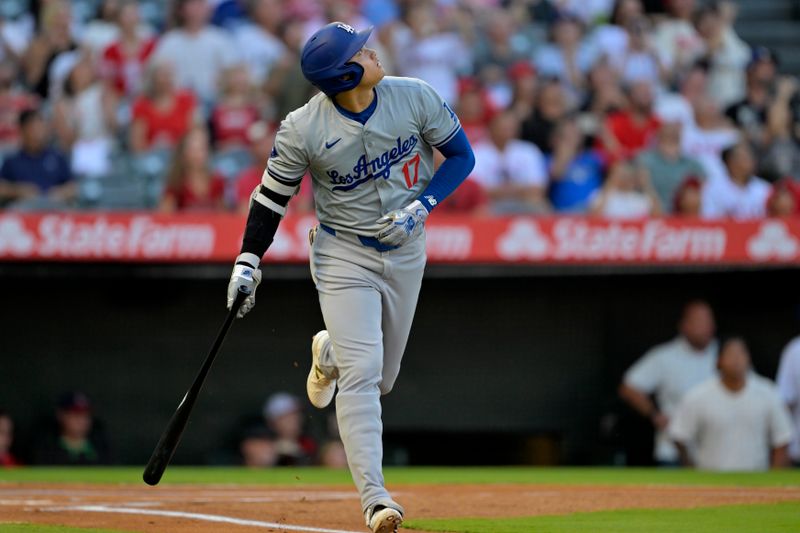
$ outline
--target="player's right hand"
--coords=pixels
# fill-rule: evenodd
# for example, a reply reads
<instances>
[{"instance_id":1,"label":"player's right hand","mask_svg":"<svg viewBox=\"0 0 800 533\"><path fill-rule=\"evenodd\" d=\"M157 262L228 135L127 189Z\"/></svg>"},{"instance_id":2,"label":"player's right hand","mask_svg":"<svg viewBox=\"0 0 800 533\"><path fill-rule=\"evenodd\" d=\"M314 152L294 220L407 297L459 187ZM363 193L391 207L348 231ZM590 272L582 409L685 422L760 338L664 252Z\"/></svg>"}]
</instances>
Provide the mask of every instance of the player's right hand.
<instances>
[{"instance_id":1,"label":"player's right hand","mask_svg":"<svg viewBox=\"0 0 800 533\"><path fill-rule=\"evenodd\" d=\"M237 317L241 318L251 310L255 304L255 297L256 289L262 279L262 275L261 271L258 267L260 260L256 255L249 253L243 253L237 257L229 283L227 294L227 308L231 308L240 286L244 286L250 289L250 294L243 302L238 310Z\"/></svg>"}]
</instances>

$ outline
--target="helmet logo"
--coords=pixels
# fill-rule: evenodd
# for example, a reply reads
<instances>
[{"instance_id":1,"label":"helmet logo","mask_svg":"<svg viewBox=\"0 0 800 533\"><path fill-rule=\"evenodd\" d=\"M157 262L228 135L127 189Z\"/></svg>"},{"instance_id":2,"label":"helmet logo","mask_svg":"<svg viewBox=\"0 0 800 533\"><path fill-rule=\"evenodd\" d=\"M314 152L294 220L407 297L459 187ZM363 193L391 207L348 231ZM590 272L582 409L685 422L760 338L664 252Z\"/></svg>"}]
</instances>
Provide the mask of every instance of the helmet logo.
<instances>
[{"instance_id":1,"label":"helmet logo","mask_svg":"<svg viewBox=\"0 0 800 533\"><path fill-rule=\"evenodd\" d=\"M354 35L355 31L353 27L347 24L341 23L337 23L336 27L343 30L348 32L349 33Z\"/></svg>"}]
</instances>

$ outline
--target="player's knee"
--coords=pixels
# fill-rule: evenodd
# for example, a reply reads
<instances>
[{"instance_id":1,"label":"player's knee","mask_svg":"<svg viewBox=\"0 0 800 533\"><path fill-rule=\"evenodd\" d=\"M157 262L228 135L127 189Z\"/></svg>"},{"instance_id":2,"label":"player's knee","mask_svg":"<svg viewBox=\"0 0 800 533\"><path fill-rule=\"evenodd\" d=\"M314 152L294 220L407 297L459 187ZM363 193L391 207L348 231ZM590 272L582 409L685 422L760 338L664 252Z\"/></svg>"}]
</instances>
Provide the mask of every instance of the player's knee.
<instances>
[{"instance_id":1,"label":"player's knee","mask_svg":"<svg viewBox=\"0 0 800 533\"><path fill-rule=\"evenodd\" d=\"M339 365L339 379L338 384L341 389L345 389L353 391L366 390L374 387L381 382L382 366L380 359L365 358L344 367Z\"/></svg>"}]
</instances>

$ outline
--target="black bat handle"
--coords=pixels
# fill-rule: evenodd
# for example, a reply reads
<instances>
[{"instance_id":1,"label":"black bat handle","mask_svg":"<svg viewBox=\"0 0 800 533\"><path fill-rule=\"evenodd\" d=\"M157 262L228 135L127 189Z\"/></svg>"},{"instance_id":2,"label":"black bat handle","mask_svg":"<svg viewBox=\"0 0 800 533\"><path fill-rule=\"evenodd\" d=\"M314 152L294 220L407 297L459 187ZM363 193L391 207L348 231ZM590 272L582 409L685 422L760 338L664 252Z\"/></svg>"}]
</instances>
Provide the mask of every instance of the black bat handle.
<instances>
[{"instance_id":1,"label":"black bat handle","mask_svg":"<svg viewBox=\"0 0 800 533\"><path fill-rule=\"evenodd\" d=\"M206 377L223 342L243 302L251 293L250 287L240 286L233 303L224 323L217 336L212 347L194 381L167 425L143 473L143 480L149 485L153 486L158 484L176 450L192 410Z\"/></svg>"}]
</instances>

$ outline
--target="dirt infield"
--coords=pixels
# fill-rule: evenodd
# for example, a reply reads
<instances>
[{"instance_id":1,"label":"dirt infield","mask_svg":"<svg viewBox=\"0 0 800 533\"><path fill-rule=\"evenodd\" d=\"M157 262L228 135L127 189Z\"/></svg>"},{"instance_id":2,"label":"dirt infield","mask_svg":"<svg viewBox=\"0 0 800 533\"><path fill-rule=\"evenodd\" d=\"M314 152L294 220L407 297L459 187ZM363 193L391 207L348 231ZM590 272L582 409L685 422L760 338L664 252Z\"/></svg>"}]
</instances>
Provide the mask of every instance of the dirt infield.
<instances>
[{"instance_id":1,"label":"dirt infield","mask_svg":"<svg viewBox=\"0 0 800 533\"><path fill-rule=\"evenodd\" d=\"M357 495L351 486L320 486L164 485L156 488L128 485L0 483L0 522L28 522L164 533L212 533L257 530L279 532L358 533L365 531L360 515ZM716 505L800 501L800 488L761 488L660 486L475 485L398 485L391 488L397 499L405 505L408 516L416 518L477 517L508 517L633 508L686 508Z\"/></svg>"}]
</instances>

